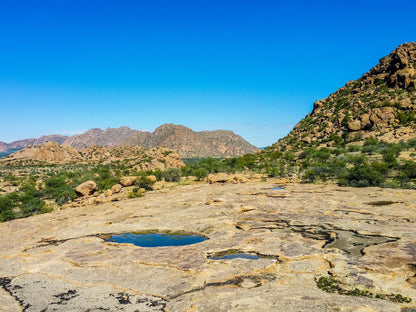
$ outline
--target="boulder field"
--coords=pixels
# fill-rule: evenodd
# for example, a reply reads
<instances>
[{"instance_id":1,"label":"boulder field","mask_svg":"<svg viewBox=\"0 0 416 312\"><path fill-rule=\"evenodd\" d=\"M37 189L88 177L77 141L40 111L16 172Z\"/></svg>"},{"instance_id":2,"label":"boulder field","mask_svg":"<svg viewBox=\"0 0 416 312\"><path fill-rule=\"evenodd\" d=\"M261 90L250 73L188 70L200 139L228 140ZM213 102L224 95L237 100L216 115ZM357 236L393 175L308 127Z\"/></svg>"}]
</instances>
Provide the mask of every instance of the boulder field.
<instances>
[{"instance_id":1,"label":"boulder field","mask_svg":"<svg viewBox=\"0 0 416 312\"><path fill-rule=\"evenodd\" d=\"M412 190L400 190L373 188L356 189L329 185L311 185L287 184L280 190L271 190L277 185L270 182L250 182L242 184L197 184L149 192L145 197L66 209L0 224L0 311L257 311L355 311L412 312L416 310L416 191ZM209 238L201 243L186 246L149 248L108 242L102 234L120 233L151 230L169 231L183 231L202 235ZM245 253L255 257L216 260L222 255Z\"/></svg>"}]
</instances>

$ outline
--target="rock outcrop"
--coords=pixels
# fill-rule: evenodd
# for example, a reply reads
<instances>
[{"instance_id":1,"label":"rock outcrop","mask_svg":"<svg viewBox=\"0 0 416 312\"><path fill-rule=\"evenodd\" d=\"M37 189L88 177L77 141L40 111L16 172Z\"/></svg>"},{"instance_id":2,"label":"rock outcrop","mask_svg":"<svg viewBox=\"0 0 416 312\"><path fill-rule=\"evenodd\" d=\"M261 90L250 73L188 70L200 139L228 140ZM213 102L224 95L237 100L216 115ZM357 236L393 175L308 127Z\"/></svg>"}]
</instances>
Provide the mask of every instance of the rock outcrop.
<instances>
[{"instance_id":1,"label":"rock outcrop","mask_svg":"<svg viewBox=\"0 0 416 312\"><path fill-rule=\"evenodd\" d=\"M32 147L28 147L24 149L18 151L1 160L0 162L5 163L9 163L19 161L28 161L26 160L34 161L54 163L66 163L71 162L82 161L82 157L78 151L74 148L70 146L64 145L60 145L55 142L47 142L42 145L36 145Z\"/></svg>"},{"instance_id":2,"label":"rock outcrop","mask_svg":"<svg viewBox=\"0 0 416 312\"><path fill-rule=\"evenodd\" d=\"M242 174L233 174L219 173L215 173L217 174L212 174L208 175L207 180L207 182L211 184L216 183L246 183L248 180L248 178Z\"/></svg>"},{"instance_id":3,"label":"rock outcrop","mask_svg":"<svg viewBox=\"0 0 416 312\"><path fill-rule=\"evenodd\" d=\"M325 99L317 101L314 104L312 112L296 125L289 135L279 141L274 147L280 149L285 149L289 146L296 147L303 147L313 145L322 145L331 146L341 139L346 142L361 141L369 137L375 137L390 142L396 142L416 137L416 42L402 44L387 56L382 58L376 66L357 80L351 81Z\"/></svg>"},{"instance_id":4,"label":"rock outcrop","mask_svg":"<svg viewBox=\"0 0 416 312\"><path fill-rule=\"evenodd\" d=\"M29 147L14 153L0 160L0 163L5 164L40 162L59 164L68 163L92 163L111 164L112 162L123 161L126 166L132 167L138 171L145 171L158 169L163 170L173 167L179 168L185 166L179 155L168 149L160 147L149 149L139 146L129 146L112 148L104 147L90 147L77 151L73 146L61 145L55 142L48 142L40 146Z\"/></svg>"}]
</instances>

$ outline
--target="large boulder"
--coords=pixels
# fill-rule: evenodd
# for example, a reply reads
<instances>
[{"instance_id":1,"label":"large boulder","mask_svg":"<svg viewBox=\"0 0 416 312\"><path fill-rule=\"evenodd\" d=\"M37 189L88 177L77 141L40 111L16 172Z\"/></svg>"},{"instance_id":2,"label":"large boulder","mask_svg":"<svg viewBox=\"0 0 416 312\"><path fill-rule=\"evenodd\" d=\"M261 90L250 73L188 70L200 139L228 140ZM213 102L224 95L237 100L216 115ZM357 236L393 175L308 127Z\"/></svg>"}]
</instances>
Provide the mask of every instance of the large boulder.
<instances>
[{"instance_id":1,"label":"large boulder","mask_svg":"<svg viewBox=\"0 0 416 312\"><path fill-rule=\"evenodd\" d=\"M111 189L112 193L115 194L120 192L122 188L122 185L118 184L116 184L112 186Z\"/></svg>"},{"instance_id":2,"label":"large boulder","mask_svg":"<svg viewBox=\"0 0 416 312\"><path fill-rule=\"evenodd\" d=\"M119 182L122 186L126 187L134 185L137 181L138 177L136 176L124 176L126 177L122 177Z\"/></svg>"},{"instance_id":3,"label":"large boulder","mask_svg":"<svg viewBox=\"0 0 416 312\"><path fill-rule=\"evenodd\" d=\"M95 182L91 180L78 185L75 189L75 190L78 196L87 196L92 194L97 190L97 186Z\"/></svg>"},{"instance_id":4,"label":"large boulder","mask_svg":"<svg viewBox=\"0 0 416 312\"><path fill-rule=\"evenodd\" d=\"M348 129L352 131L356 131L361 130L361 122L358 120L353 120L348 122Z\"/></svg>"},{"instance_id":5,"label":"large boulder","mask_svg":"<svg viewBox=\"0 0 416 312\"><path fill-rule=\"evenodd\" d=\"M154 175L148 175L147 178L151 183L153 183L157 182L157 177Z\"/></svg>"},{"instance_id":6,"label":"large boulder","mask_svg":"<svg viewBox=\"0 0 416 312\"><path fill-rule=\"evenodd\" d=\"M249 180L243 175L239 174L237 174L236 174L216 173L218 174L212 174L208 175L207 180L207 182L211 184L214 183L245 183Z\"/></svg>"},{"instance_id":7,"label":"large boulder","mask_svg":"<svg viewBox=\"0 0 416 312\"><path fill-rule=\"evenodd\" d=\"M225 173L215 173L217 174L212 174L208 175L207 180L207 182L211 184L214 183L226 183L231 181L229 180L231 180L229 175Z\"/></svg>"}]
</instances>

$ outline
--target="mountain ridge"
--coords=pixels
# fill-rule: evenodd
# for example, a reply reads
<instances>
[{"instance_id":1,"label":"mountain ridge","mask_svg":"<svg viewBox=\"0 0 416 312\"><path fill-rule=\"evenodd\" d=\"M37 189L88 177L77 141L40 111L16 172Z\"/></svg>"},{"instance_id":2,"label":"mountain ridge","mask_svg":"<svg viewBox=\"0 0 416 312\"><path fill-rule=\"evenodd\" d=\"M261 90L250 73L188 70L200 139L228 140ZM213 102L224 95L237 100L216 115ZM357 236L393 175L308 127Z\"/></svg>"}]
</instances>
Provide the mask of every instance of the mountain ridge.
<instances>
[{"instance_id":1,"label":"mountain ridge","mask_svg":"<svg viewBox=\"0 0 416 312\"><path fill-rule=\"evenodd\" d=\"M14 151L30 146L41 145L49 141L71 146L77 149L82 149L93 146L103 146L112 148L122 146L128 146L139 145L147 148L162 147L166 147L174 150L179 153L182 157L188 158L195 157L224 157L239 156L244 154L257 152L258 148L245 141L242 137L229 130L221 130L196 132L191 129L181 125L176 125L171 123L161 125L152 132L136 130L126 126L115 128L109 127L105 129L95 128L90 129L81 134L71 136L53 135L46 135L39 138L34 138L15 141L10 143L0 142L0 152Z\"/></svg>"}]
</instances>

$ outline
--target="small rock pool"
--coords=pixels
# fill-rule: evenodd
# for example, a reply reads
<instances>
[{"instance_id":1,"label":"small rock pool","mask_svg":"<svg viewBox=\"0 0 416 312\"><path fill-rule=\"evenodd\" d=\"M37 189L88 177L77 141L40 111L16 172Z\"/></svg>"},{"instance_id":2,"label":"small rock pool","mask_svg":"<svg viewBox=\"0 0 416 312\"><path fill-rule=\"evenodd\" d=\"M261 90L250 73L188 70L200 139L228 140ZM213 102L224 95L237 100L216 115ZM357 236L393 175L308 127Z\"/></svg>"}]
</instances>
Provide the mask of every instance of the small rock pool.
<instances>
[{"instance_id":1,"label":"small rock pool","mask_svg":"<svg viewBox=\"0 0 416 312\"><path fill-rule=\"evenodd\" d=\"M230 254L217 257L213 256L210 257L210 259L215 260L223 260L240 259L257 260L261 258L257 255L253 254L240 253L236 253L234 254Z\"/></svg>"},{"instance_id":2,"label":"small rock pool","mask_svg":"<svg viewBox=\"0 0 416 312\"><path fill-rule=\"evenodd\" d=\"M102 236L102 238L109 242L118 243L126 243L133 244L140 247L152 247L175 246L181 246L194 244L202 242L208 239L202 236L191 234L179 233L123 233L121 234L114 234Z\"/></svg>"}]
</instances>

